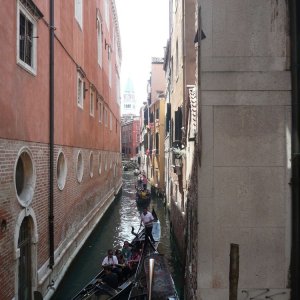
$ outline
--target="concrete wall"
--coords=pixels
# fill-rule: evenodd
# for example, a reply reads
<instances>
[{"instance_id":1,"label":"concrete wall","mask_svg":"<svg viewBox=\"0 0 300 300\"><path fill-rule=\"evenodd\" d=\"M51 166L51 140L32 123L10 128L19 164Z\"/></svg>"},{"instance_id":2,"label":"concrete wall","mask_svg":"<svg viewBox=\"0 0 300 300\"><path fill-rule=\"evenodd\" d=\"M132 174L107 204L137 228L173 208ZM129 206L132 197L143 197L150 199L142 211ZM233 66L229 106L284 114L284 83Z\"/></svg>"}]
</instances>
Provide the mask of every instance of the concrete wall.
<instances>
[{"instance_id":1,"label":"concrete wall","mask_svg":"<svg viewBox=\"0 0 300 300\"><path fill-rule=\"evenodd\" d=\"M206 36L201 42L201 82L199 96L201 103L202 150L201 167L198 172L198 221L198 299L213 300L227 299L229 294L229 265L230 243L239 244L239 258L240 264L238 288L238 299L250 299L261 293L261 298L267 298L277 294L276 299L289 299L289 288L290 232L290 189L288 184L290 176L290 158L291 88L289 66L289 54L288 15L286 1L240 1L236 0L214 1L200 1L202 16L202 28Z\"/></svg>"}]
</instances>

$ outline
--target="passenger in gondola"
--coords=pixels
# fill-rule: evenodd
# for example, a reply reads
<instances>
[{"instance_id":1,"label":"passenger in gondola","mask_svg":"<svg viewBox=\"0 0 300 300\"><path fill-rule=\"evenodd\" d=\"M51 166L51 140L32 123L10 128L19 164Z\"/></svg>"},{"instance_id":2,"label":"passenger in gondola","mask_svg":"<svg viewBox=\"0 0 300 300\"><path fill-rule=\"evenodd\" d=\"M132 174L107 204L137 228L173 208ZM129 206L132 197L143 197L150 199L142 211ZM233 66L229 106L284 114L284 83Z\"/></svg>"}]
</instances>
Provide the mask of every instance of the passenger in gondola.
<instances>
[{"instance_id":1,"label":"passenger in gondola","mask_svg":"<svg viewBox=\"0 0 300 300\"><path fill-rule=\"evenodd\" d=\"M130 269L127 262L129 260L126 260L121 250L117 249L115 252L115 254L118 259L119 266L121 269L121 275L120 273L121 280L125 281L128 277L130 273ZM131 254L131 251L130 252Z\"/></svg>"},{"instance_id":2,"label":"passenger in gondola","mask_svg":"<svg viewBox=\"0 0 300 300\"><path fill-rule=\"evenodd\" d=\"M143 189L146 190L147 190L147 176L146 178L145 174L143 174L143 180L142 178L143 184Z\"/></svg>"},{"instance_id":3,"label":"passenger in gondola","mask_svg":"<svg viewBox=\"0 0 300 300\"><path fill-rule=\"evenodd\" d=\"M147 196L147 190L142 190L141 192L141 196L144 200Z\"/></svg>"},{"instance_id":4,"label":"passenger in gondola","mask_svg":"<svg viewBox=\"0 0 300 300\"><path fill-rule=\"evenodd\" d=\"M102 277L100 282L103 283L105 283L111 287L115 289L119 288L118 287L118 275L116 273L112 272L112 267L108 265L107 265L103 267L104 269L104 275Z\"/></svg>"},{"instance_id":5,"label":"passenger in gondola","mask_svg":"<svg viewBox=\"0 0 300 300\"><path fill-rule=\"evenodd\" d=\"M128 261L128 265L132 273L133 272L136 270L136 269L141 257L140 252L140 250L135 248L132 249L132 254L130 260Z\"/></svg>"},{"instance_id":6,"label":"passenger in gondola","mask_svg":"<svg viewBox=\"0 0 300 300\"><path fill-rule=\"evenodd\" d=\"M125 263L127 263L131 256L131 249L130 245L128 241L124 241L123 247L121 251L122 254L125 261Z\"/></svg>"},{"instance_id":7,"label":"passenger in gondola","mask_svg":"<svg viewBox=\"0 0 300 300\"><path fill-rule=\"evenodd\" d=\"M141 189L143 188L143 177L140 175L138 178L138 188Z\"/></svg>"},{"instance_id":8,"label":"passenger in gondola","mask_svg":"<svg viewBox=\"0 0 300 300\"><path fill-rule=\"evenodd\" d=\"M113 251L114 250L110 249L107 251L107 255L103 260L102 264L103 268L106 266L111 266L111 268L112 272L117 274L120 278L121 273L121 269L118 266L118 260L116 256L114 254L113 256Z\"/></svg>"},{"instance_id":9,"label":"passenger in gondola","mask_svg":"<svg viewBox=\"0 0 300 300\"><path fill-rule=\"evenodd\" d=\"M118 261L118 265L122 265L121 266L125 264L125 260L123 255L121 251L122 250L117 249L116 251L115 249L115 256L116 256Z\"/></svg>"}]
</instances>

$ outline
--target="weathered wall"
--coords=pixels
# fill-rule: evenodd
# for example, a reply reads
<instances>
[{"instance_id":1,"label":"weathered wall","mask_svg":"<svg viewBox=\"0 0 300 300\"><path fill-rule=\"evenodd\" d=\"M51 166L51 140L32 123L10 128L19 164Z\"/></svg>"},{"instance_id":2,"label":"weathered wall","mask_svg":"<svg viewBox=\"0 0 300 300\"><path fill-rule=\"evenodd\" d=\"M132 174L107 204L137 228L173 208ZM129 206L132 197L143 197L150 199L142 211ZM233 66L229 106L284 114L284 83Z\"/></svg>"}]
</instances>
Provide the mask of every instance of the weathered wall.
<instances>
[{"instance_id":1,"label":"weathered wall","mask_svg":"<svg viewBox=\"0 0 300 300\"><path fill-rule=\"evenodd\" d=\"M288 183L290 176L290 90L288 16L286 1L232 1L200 1L202 13L202 27L206 37L201 43L201 83L200 88L202 139L201 167L198 172L198 189L199 193L198 214L198 299L213 300L222 300L229 297L229 259L230 243L239 244L239 258L240 264L238 290L238 299L249 299L263 291L262 297L270 297L278 293L277 299L289 299L289 282L288 284L290 249L290 192Z\"/></svg>"}]
</instances>

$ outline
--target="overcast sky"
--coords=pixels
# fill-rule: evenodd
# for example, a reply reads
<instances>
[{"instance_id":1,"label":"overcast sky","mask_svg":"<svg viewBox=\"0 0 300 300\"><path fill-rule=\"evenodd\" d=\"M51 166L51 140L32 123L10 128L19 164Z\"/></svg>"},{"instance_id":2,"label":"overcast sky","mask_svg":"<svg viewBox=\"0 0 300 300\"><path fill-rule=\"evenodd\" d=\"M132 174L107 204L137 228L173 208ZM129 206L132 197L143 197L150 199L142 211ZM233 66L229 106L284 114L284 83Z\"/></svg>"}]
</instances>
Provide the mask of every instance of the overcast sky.
<instances>
[{"instance_id":1,"label":"overcast sky","mask_svg":"<svg viewBox=\"0 0 300 300\"><path fill-rule=\"evenodd\" d=\"M121 78L121 95L122 95L128 79L130 77L133 83L138 109L142 106L143 101L147 100L147 82L150 77L151 57L164 57L164 51L169 35L169 0L115 0L117 10L121 37L122 55Z\"/></svg>"}]
</instances>

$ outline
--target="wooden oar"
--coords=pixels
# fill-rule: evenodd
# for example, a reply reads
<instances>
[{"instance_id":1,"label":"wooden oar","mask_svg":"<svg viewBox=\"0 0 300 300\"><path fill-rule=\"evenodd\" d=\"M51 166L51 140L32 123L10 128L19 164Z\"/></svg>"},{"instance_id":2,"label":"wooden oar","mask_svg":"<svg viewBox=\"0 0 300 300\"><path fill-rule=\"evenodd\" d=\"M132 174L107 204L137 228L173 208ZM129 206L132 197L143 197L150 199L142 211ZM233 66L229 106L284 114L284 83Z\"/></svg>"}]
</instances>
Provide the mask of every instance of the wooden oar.
<instances>
[{"instance_id":1,"label":"wooden oar","mask_svg":"<svg viewBox=\"0 0 300 300\"><path fill-rule=\"evenodd\" d=\"M153 279L154 265L155 260L152 258L150 258L149 261L149 296L148 300L151 300L152 296L152 283Z\"/></svg>"}]
</instances>

